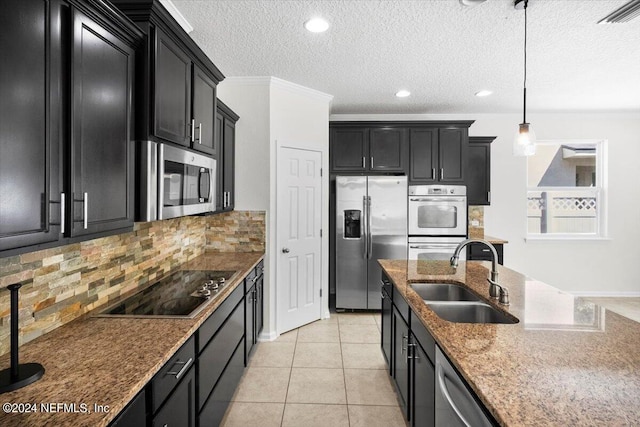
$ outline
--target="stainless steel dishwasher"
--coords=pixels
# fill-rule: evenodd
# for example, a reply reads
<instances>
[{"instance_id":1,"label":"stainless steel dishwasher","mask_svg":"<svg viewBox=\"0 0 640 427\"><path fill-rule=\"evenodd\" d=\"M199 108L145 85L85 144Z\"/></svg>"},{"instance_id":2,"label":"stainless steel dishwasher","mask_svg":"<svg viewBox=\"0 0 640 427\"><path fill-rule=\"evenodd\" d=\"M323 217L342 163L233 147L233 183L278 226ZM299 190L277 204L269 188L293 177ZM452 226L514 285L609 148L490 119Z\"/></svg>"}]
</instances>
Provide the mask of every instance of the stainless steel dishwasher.
<instances>
[{"instance_id":1,"label":"stainless steel dishwasher","mask_svg":"<svg viewBox=\"0 0 640 427\"><path fill-rule=\"evenodd\" d=\"M435 425L438 427L476 427L485 426L489 427L493 425L473 396L462 379L455 370L438 346L436 349L436 357L435 418Z\"/></svg>"}]
</instances>

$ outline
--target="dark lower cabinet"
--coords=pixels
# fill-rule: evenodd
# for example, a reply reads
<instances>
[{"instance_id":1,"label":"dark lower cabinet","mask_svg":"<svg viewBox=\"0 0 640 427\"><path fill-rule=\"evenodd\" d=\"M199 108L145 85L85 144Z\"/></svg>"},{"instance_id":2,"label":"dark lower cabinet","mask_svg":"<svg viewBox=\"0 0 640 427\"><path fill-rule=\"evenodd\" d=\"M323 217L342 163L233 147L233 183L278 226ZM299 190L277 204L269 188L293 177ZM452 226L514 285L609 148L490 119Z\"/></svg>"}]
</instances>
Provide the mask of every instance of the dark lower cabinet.
<instances>
[{"instance_id":1,"label":"dark lower cabinet","mask_svg":"<svg viewBox=\"0 0 640 427\"><path fill-rule=\"evenodd\" d=\"M112 427L138 427L146 425L146 393L144 389L125 407L125 408L110 425Z\"/></svg>"},{"instance_id":2,"label":"dark lower cabinet","mask_svg":"<svg viewBox=\"0 0 640 427\"><path fill-rule=\"evenodd\" d=\"M410 413L411 425L415 427L435 427L435 366L433 361L431 360L414 334L412 332L411 337L411 358L412 362L411 389L411 409Z\"/></svg>"},{"instance_id":3,"label":"dark lower cabinet","mask_svg":"<svg viewBox=\"0 0 640 427\"><path fill-rule=\"evenodd\" d=\"M467 260L476 261L492 261L492 255L490 249L484 245L473 243L467 246ZM498 258L498 263L502 265L504 264L504 245L499 243L494 243L493 246L495 247Z\"/></svg>"},{"instance_id":4,"label":"dark lower cabinet","mask_svg":"<svg viewBox=\"0 0 640 427\"><path fill-rule=\"evenodd\" d=\"M409 361L407 352L409 341L409 326L395 306L393 309L393 326L394 330L393 341L393 367L392 371L398 393L400 398L402 413L409 419Z\"/></svg>"},{"instance_id":5,"label":"dark lower cabinet","mask_svg":"<svg viewBox=\"0 0 640 427\"><path fill-rule=\"evenodd\" d=\"M247 365L252 353L255 342L255 285L252 285L247 291L245 298L245 365Z\"/></svg>"},{"instance_id":6,"label":"dark lower cabinet","mask_svg":"<svg viewBox=\"0 0 640 427\"><path fill-rule=\"evenodd\" d=\"M246 291L245 300L245 365L248 365L254 346L258 342L258 338L263 326L263 280L264 276L263 271L263 262L261 261L252 274L248 275L245 281L245 287Z\"/></svg>"},{"instance_id":7,"label":"dark lower cabinet","mask_svg":"<svg viewBox=\"0 0 640 427\"><path fill-rule=\"evenodd\" d=\"M263 265L262 263L257 267L258 275L256 281L256 304L255 327L255 337L256 343L262 331L264 322L263 315L264 317L264 282Z\"/></svg>"},{"instance_id":8,"label":"dark lower cabinet","mask_svg":"<svg viewBox=\"0 0 640 427\"><path fill-rule=\"evenodd\" d=\"M382 309L381 312L381 349L388 366L392 369L392 326L393 308L390 293L383 287L381 294L382 299L381 304Z\"/></svg>"},{"instance_id":9,"label":"dark lower cabinet","mask_svg":"<svg viewBox=\"0 0 640 427\"><path fill-rule=\"evenodd\" d=\"M197 364L198 386L198 409L202 408L205 402L213 390L215 385L219 380L225 366L230 359L237 344L243 336L245 332L244 311L244 305L241 303L236 306L234 310L217 332L215 335L198 356Z\"/></svg>"},{"instance_id":10,"label":"dark lower cabinet","mask_svg":"<svg viewBox=\"0 0 640 427\"><path fill-rule=\"evenodd\" d=\"M134 125L133 92L135 52L132 47L78 10L72 8L72 93L73 107L71 111L71 193L68 201L71 207L71 236L78 236L133 227L134 216Z\"/></svg>"},{"instance_id":11,"label":"dark lower cabinet","mask_svg":"<svg viewBox=\"0 0 640 427\"><path fill-rule=\"evenodd\" d=\"M179 384L161 408L152 418L152 427L167 427L171 426L192 427L196 427L196 383L195 370L192 366L184 376Z\"/></svg>"},{"instance_id":12,"label":"dark lower cabinet","mask_svg":"<svg viewBox=\"0 0 640 427\"><path fill-rule=\"evenodd\" d=\"M244 339L236 347L232 356L225 368L212 393L199 414L199 426L218 426L222 420L223 417L244 371Z\"/></svg>"}]
</instances>

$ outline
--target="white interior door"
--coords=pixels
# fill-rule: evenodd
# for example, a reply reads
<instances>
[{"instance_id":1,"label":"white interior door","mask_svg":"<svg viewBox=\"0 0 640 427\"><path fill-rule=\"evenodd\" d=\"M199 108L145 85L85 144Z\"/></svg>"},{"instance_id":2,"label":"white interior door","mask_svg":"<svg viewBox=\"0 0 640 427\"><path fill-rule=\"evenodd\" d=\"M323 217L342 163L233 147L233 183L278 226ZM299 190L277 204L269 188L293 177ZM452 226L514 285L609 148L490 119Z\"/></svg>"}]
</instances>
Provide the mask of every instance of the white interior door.
<instances>
[{"instance_id":1,"label":"white interior door","mask_svg":"<svg viewBox=\"0 0 640 427\"><path fill-rule=\"evenodd\" d=\"M320 232L322 224L321 164L321 152L280 146L278 150L277 165L277 253L273 255L278 257L276 278L278 333L282 333L319 319L321 315L321 237Z\"/></svg>"}]
</instances>

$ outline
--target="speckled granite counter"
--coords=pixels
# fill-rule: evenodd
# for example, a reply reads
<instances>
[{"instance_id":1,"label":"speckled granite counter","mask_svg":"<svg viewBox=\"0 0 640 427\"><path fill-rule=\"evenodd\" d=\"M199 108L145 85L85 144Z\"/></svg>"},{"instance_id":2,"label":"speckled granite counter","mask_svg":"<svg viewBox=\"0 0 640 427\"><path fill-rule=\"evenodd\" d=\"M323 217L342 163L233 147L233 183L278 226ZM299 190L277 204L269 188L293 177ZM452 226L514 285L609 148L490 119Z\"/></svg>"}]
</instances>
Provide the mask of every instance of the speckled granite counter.
<instances>
[{"instance_id":1,"label":"speckled granite counter","mask_svg":"<svg viewBox=\"0 0 640 427\"><path fill-rule=\"evenodd\" d=\"M38 413L9 414L0 411L0 426L106 426L147 383L152 377L238 285L242 284L242 279L263 257L262 253L250 252L246 253L208 253L182 265L182 269L199 270L237 270L236 274L221 291L222 295L205 308L194 319L95 318L88 316L72 322L20 347L20 359L23 363L38 362L44 365L46 372L41 380L24 388L0 396L0 402L33 404L50 403L75 404L78 412ZM93 410L93 404L108 405L109 413L82 413L80 404L87 404L89 410ZM9 367L9 354L0 357L0 368Z\"/></svg>"},{"instance_id":2,"label":"speckled granite counter","mask_svg":"<svg viewBox=\"0 0 640 427\"><path fill-rule=\"evenodd\" d=\"M455 272L446 261L396 261L382 260L381 264L399 291L498 422L506 426L640 426L640 324L610 311L503 267L499 266L499 282L510 289L511 305L507 307L491 304L519 319L517 325L452 323L439 318L408 285L408 281L431 281L464 283L484 300L489 301L487 278L489 262L462 262Z\"/></svg>"},{"instance_id":3,"label":"speckled granite counter","mask_svg":"<svg viewBox=\"0 0 640 427\"><path fill-rule=\"evenodd\" d=\"M484 234L483 232L479 232L475 229L474 229L469 228L469 238L486 240L487 241L492 244L507 244L508 240Z\"/></svg>"}]
</instances>

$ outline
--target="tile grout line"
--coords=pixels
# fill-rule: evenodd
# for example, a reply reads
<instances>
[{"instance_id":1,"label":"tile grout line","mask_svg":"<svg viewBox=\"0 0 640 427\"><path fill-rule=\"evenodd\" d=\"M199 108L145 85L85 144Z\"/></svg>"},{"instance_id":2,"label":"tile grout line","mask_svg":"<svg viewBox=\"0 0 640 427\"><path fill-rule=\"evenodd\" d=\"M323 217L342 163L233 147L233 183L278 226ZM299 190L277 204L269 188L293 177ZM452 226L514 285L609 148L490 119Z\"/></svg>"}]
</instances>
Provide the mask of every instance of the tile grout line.
<instances>
[{"instance_id":1,"label":"tile grout line","mask_svg":"<svg viewBox=\"0 0 640 427\"><path fill-rule=\"evenodd\" d=\"M347 384L345 368L344 355L342 345L342 340L340 332L340 319L339 315L337 319L338 331L338 336L340 349L340 353L342 365L343 377L344 385L345 401L345 405L347 413L347 418L348 426L351 427L351 422L349 412L349 404L347 391L347 387L346 382Z\"/></svg>"},{"instance_id":2,"label":"tile grout line","mask_svg":"<svg viewBox=\"0 0 640 427\"><path fill-rule=\"evenodd\" d=\"M287 385L287 389L285 395L285 401L283 406L283 410L281 418L280 427L282 427L284 422L284 417L286 409L288 396L288 393L291 381L293 366L299 335L299 329L301 328L296 328L296 339L294 343L294 348L292 357L291 362L289 377L289 379Z\"/></svg>"}]
</instances>

